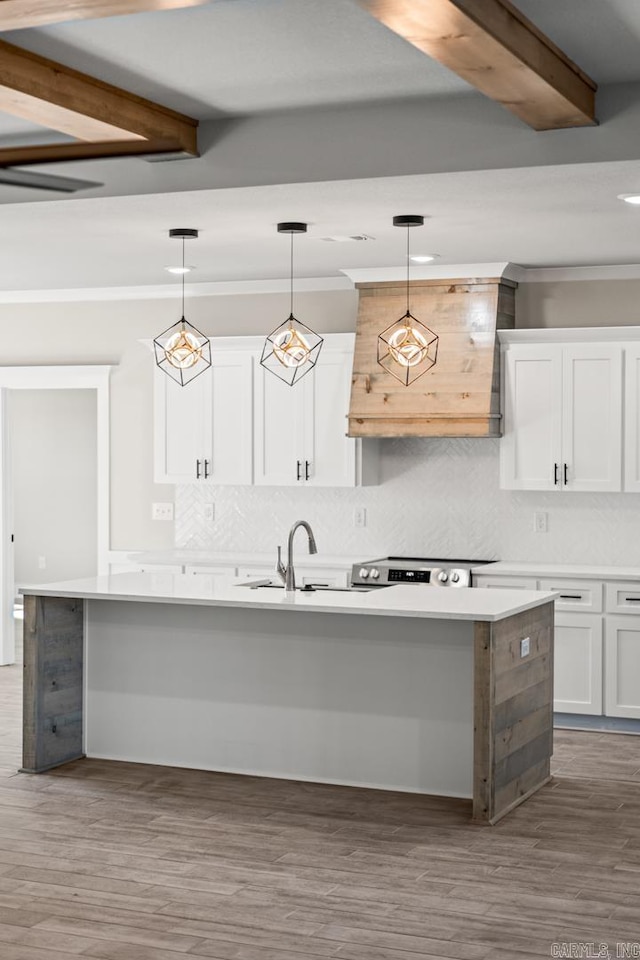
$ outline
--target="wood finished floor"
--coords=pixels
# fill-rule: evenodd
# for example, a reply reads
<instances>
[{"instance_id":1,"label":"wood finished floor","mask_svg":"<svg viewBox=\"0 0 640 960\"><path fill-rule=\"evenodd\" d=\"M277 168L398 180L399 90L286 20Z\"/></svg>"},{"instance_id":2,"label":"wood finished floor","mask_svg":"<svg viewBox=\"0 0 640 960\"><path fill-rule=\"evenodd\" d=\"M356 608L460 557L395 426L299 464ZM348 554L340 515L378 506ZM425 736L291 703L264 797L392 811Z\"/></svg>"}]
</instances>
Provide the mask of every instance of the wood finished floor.
<instances>
[{"instance_id":1,"label":"wood finished floor","mask_svg":"<svg viewBox=\"0 0 640 960\"><path fill-rule=\"evenodd\" d=\"M443 960L522 960L551 957L552 943L608 943L615 958L617 942L640 944L640 737L564 731L558 734L555 781L495 828L470 826L468 804L410 795L85 760L42 776L19 775L21 667L0 668L0 960L69 960L80 957L114 960L179 960L190 956L233 960Z\"/></svg>"}]
</instances>

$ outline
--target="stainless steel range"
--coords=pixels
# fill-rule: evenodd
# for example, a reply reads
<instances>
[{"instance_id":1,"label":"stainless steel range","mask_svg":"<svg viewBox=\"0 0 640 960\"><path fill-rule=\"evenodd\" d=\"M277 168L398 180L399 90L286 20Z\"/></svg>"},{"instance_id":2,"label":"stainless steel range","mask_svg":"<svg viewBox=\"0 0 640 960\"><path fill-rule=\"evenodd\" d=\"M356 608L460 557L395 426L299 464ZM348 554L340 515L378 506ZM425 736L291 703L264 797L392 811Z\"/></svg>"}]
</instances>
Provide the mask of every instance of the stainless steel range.
<instances>
[{"instance_id":1,"label":"stainless steel range","mask_svg":"<svg viewBox=\"0 0 640 960\"><path fill-rule=\"evenodd\" d=\"M354 564L352 568L351 585L355 587L379 588L401 583L407 583L447 587L473 587L472 568L478 566L495 562L484 560L436 559L396 557L392 556L375 560Z\"/></svg>"}]
</instances>

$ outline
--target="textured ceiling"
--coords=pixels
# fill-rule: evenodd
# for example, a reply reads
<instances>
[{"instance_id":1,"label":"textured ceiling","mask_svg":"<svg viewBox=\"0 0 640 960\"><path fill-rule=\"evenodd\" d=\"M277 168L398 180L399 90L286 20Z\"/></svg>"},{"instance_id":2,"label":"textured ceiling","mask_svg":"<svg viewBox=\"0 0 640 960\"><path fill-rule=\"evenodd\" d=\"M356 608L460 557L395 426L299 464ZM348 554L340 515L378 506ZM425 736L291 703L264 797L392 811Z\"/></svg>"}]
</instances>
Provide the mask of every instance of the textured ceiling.
<instances>
[{"instance_id":1,"label":"textured ceiling","mask_svg":"<svg viewBox=\"0 0 640 960\"><path fill-rule=\"evenodd\" d=\"M640 81L640 0L514 0L516 6L545 33L588 74L599 84Z\"/></svg>"},{"instance_id":2,"label":"textured ceiling","mask_svg":"<svg viewBox=\"0 0 640 960\"><path fill-rule=\"evenodd\" d=\"M430 217L412 241L425 252L439 253L439 263L510 261L537 266L640 262L640 213L616 201L616 193L640 191L639 162L584 163L585 154L569 154L582 137L610 142L616 115L597 129L534 134L498 107L483 113L484 100L462 81L381 26L351 0L220 0L199 8L66 24L5 35L7 40L204 119L254 113L273 141L273 111L338 106L354 130L354 107L391 101L385 109L399 113L398 101L411 100L423 112L422 98L441 111L440 146L459 162L449 96L474 116L463 121L474 133L473 150L463 160L472 167L486 148L482 137L528 137L525 162L534 164L537 151L554 142L568 145L563 166L397 177L403 144L388 138L377 150L390 158L385 178L194 191L189 176L205 162L156 165L135 160L137 175L145 180L132 191L155 190L142 196L57 199L47 194L0 188L3 217L0 289L12 290L170 283L161 267L176 257L166 235L171 226L197 226L203 233L188 259L199 267L193 281L279 278L286 274L287 258L274 224L281 219L300 219L313 225L298 245L300 276L336 276L342 268L396 265L401 239L389 224L394 213L420 212ZM599 83L640 80L640 0L516 0L518 6ZM350 143L325 137L313 111L306 114L314 126L303 141L306 180L330 177L331 155L349 151ZM278 178L291 177L286 146L265 158L250 138L243 153L253 163L253 183L283 182L260 178L264 169L277 163ZM248 121L241 121L204 148L211 154L211 177L233 165L233 153L225 154L225 144L240 141ZM39 128L0 115L0 143L35 139ZM365 233L377 239L361 244L324 244L319 235ZM108 189L112 172L132 170L134 161L112 161L96 166ZM66 165L49 171L94 178L91 164ZM427 169L433 143L410 172ZM301 113L285 116L297 138ZM365 176L366 148L357 169L346 176ZM513 159L505 139L504 166L523 161Z\"/></svg>"},{"instance_id":3,"label":"textured ceiling","mask_svg":"<svg viewBox=\"0 0 640 960\"><path fill-rule=\"evenodd\" d=\"M385 28L350 0L220 0L209 5L195 8L89 21L80 21L6 34L6 40L94 75L202 119L223 114L243 114L302 107L471 92L470 86Z\"/></svg>"},{"instance_id":4,"label":"textured ceiling","mask_svg":"<svg viewBox=\"0 0 640 960\"><path fill-rule=\"evenodd\" d=\"M640 165L628 163L571 166L553 167L265 187L114 198L79 199L35 204L15 204L5 207L0 235L1 289L35 289L175 283L162 267L179 259L179 245L168 239L168 229L181 226L200 228L202 238L187 245L187 262L197 267L189 282L283 278L288 272L288 240L275 232L279 220L299 220L310 223L309 234L296 242L297 276L339 276L340 269L398 265L403 263L404 235L390 225L394 214L419 213L427 217L425 226L412 232L412 252L440 254L439 263L506 261L535 266L637 263L640 259L640 210L615 199L618 193L640 190ZM322 242L325 235L368 233L374 240L350 244Z\"/></svg>"}]
</instances>

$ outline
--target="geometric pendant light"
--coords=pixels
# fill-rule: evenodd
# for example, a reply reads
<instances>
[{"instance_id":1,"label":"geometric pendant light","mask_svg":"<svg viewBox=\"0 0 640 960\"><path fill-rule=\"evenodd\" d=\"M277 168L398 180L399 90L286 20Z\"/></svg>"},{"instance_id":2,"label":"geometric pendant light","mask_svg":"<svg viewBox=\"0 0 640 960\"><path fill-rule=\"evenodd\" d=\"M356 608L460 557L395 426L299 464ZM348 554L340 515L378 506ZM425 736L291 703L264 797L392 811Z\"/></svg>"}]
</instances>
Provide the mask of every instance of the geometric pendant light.
<instances>
[{"instance_id":1,"label":"geometric pendant light","mask_svg":"<svg viewBox=\"0 0 640 960\"><path fill-rule=\"evenodd\" d=\"M277 225L277 233L289 233L291 238L290 259L290 316L268 335L265 341L260 363L266 369L273 373L291 387L315 366L323 343L323 338L297 319L293 313L293 239L295 234L307 233L307 224L298 222L282 222Z\"/></svg>"},{"instance_id":2,"label":"geometric pendant light","mask_svg":"<svg viewBox=\"0 0 640 960\"><path fill-rule=\"evenodd\" d=\"M424 217L417 215L405 215L393 217L393 225L407 228L407 269L406 292L406 312L379 335L377 345L377 361L390 374L406 386L415 381L435 365L437 357L439 338L432 330L412 315L410 308L410 284L409 280L410 260L409 233L410 228L424 225Z\"/></svg>"},{"instance_id":3,"label":"geometric pendant light","mask_svg":"<svg viewBox=\"0 0 640 960\"><path fill-rule=\"evenodd\" d=\"M182 318L154 339L154 349L157 365L174 380L182 386L185 386L211 366L211 347L209 339L185 320L184 312L185 258L185 240L198 238L198 231L194 229L176 228L169 231L169 238L182 240Z\"/></svg>"}]
</instances>

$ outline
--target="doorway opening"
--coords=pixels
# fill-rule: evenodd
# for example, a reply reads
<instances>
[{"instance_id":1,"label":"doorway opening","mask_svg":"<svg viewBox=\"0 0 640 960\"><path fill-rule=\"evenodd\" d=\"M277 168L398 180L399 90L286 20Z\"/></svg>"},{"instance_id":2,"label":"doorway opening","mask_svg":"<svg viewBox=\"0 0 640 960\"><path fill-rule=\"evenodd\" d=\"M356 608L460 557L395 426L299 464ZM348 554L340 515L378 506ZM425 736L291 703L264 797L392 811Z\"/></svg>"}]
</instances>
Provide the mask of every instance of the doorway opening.
<instances>
[{"instance_id":1,"label":"doorway opening","mask_svg":"<svg viewBox=\"0 0 640 960\"><path fill-rule=\"evenodd\" d=\"M108 572L109 518L109 366L82 366L0 368L0 665L8 665L16 662L16 635L21 638L21 624L14 617L17 584L51 582Z\"/></svg>"}]
</instances>

